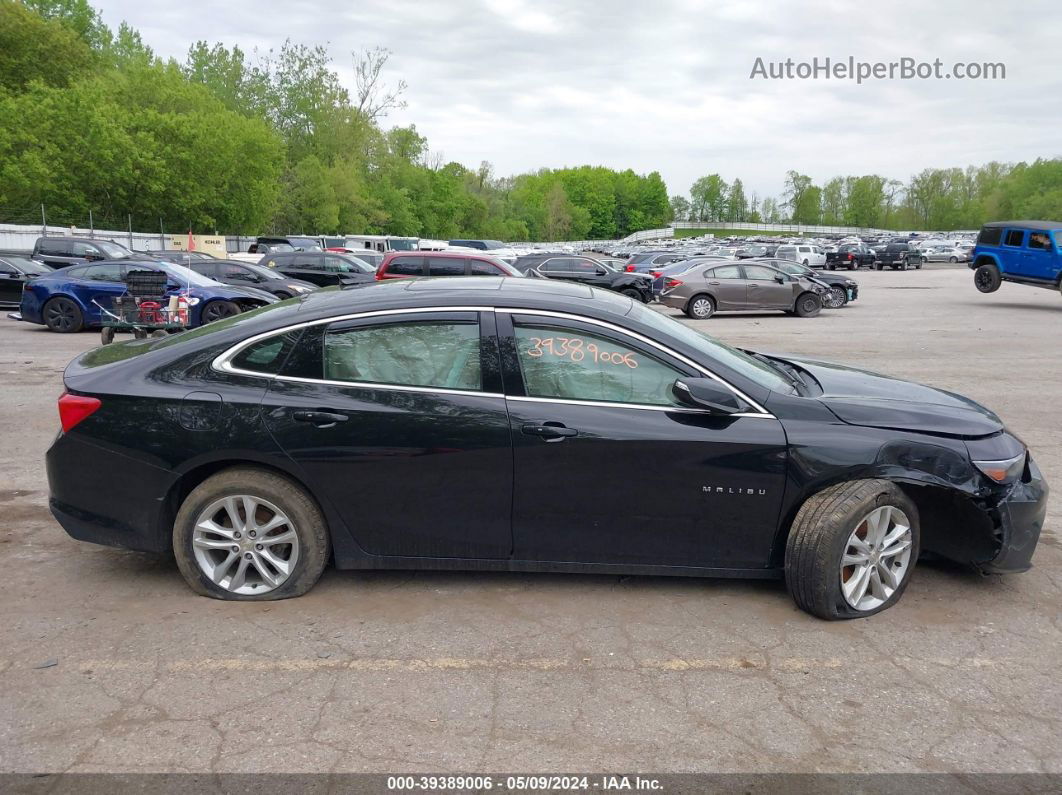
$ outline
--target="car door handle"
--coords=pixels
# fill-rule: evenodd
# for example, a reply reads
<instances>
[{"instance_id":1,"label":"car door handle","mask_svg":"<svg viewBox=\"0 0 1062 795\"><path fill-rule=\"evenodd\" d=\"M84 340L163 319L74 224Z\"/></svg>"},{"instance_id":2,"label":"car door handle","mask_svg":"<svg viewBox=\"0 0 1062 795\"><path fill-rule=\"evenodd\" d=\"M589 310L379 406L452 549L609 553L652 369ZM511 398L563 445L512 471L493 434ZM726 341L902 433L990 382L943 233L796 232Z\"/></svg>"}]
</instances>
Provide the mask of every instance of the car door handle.
<instances>
[{"instance_id":1,"label":"car door handle","mask_svg":"<svg viewBox=\"0 0 1062 795\"><path fill-rule=\"evenodd\" d=\"M708 284L711 285L716 286L720 285L720 282L718 281L709 281Z\"/></svg>"},{"instance_id":2,"label":"car door handle","mask_svg":"<svg viewBox=\"0 0 1062 795\"><path fill-rule=\"evenodd\" d=\"M578 430L569 428L559 423L544 423L540 424L532 423L522 424L521 430L523 434L539 436L548 441L563 441L563 439L570 437L574 437L578 435Z\"/></svg>"},{"instance_id":3,"label":"car door handle","mask_svg":"<svg viewBox=\"0 0 1062 795\"><path fill-rule=\"evenodd\" d=\"M339 422L344 422L348 420L348 416L345 414L327 411L322 411L298 410L293 412L292 417L295 421L311 423L318 427L330 427Z\"/></svg>"}]
</instances>

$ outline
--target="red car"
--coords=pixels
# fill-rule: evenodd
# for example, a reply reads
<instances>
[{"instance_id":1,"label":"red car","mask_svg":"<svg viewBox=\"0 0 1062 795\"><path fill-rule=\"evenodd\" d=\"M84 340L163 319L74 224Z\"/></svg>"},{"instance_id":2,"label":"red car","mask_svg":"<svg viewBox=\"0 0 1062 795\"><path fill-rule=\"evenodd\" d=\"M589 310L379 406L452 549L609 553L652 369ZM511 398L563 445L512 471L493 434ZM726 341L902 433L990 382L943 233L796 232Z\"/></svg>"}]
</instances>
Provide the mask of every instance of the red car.
<instances>
[{"instance_id":1,"label":"red car","mask_svg":"<svg viewBox=\"0 0 1062 795\"><path fill-rule=\"evenodd\" d=\"M376 280L430 276L500 276L521 277L525 275L502 260L488 255L469 252L426 251L422 252L391 252L387 254L377 270Z\"/></svg>"}]
</instances>

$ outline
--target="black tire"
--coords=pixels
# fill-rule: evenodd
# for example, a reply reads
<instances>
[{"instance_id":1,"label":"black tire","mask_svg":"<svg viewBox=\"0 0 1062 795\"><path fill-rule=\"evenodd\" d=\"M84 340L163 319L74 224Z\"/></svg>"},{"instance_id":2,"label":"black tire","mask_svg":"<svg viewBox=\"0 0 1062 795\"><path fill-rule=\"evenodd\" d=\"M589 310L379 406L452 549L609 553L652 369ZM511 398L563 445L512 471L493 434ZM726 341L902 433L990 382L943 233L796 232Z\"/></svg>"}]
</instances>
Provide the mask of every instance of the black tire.
<instances>
[{"instance_id":1,"label":"black tire","mask_svg":"<svg viewBox=\"0 0 1062 795\"><path fill-rule=\"evenodd\" d=\"M235 302L224 300L214 300L205 304L201 311L200 319L202 325L225 318L240 314L240 308Z\"/></svg>"},{"instance_id":2,"label":"black tire","mask_svg":"<svg viewBox=\"0 0 1062 795\"><path fill-rule=\"evenodd\" d=\"M804 259L802 263L804 267L809 267L809 261L808 259Z\"/></svg>"},{"instance_id":3,"label":"black tire","mask_svg":"<svg viewBox=\"0 0 1062 795\"><path fill-rule=\"evenodd\" d=\"M814 317L819 314L823 306L822 298L814 293L807 292L799 295L794 305L794 311L797 316L804 318Z\"/></svg>"},{"instance_id":4,"label":"black tire","mask_svg":"<svg viewBox=\"0 0 1062 795\"><path fill-rule=\"evenodd\" d=\"M115 337L115 329L112 327L103 327L101 330L101 342L104 346L112 343Z\"/></svg>"},{"instance_id":5,"label":"black tire","mask_svg":"<svg viewBox=\"0 0 1062 795\"><path fill-rule=\"evenodd\" d=\"M908 261L909 260L906 259L902 260L899 266L899 270L904 271L908 270Z\"/></svg>"},{"instance_id":6,"label":"black tire","mask_svg":"<svg viewBox=\"0 0 1062 795\"><path fill-rule=\"evenodd\" d=\"M198 594L224 600L247 601L269 601L299 596L307 592L320 578L330 554L330 539L325 520L318 506L305 490L289 479L272 471L251 467L234 467L215 474L193 489L182 504L175 521L173 533L173 549L178 566L188 585ZM299 555L291 574L277 588L258 594L240 594L229 591L211 581L197 562L192 544L194 526L200 514L213 502L224 496L249 495L267 500L281 509L290 519L299 542Z\"/></svg>"},{"instance_id":7,"label":"black tire","mask_svg":"<svg viewBox=\"0 0 1062 795\"><path fill-rule=\"evenodd\" d=\"M884 267L882 263L876 263L874 267L878 271L882 271Z\"/></svg>"},{"instance_id":8,"label":"black tire","mask_svg":"<svg viewBox=\"0 0 1062 795\"><path fill-rule=\"evenodd\" d=\"M847 304L848 298L847 290L838 286L834 286L829 289L823 306L830 309L840 308Z\"/></svg>"},{"instance_id":9,"label":"black tire","mask_svg":"<svg viewBox=\"0 0 1062 795\"><path fill-rule=\"evenodd\" d=\"M998 268L995 264L990 263L981 265L975 270L974 277L975 285L978 290L983 293L991 293L996 291L1000 288L1002 281L1001 274Z\"/></svg>"},{"instance_id":10,"label":"black tire","mask_svg":"<svg viewBox=\"0 0 1062 795\"><path fill-rule=\"evenodd\" d=\"M817 493L804 502L795 518L788 537L785 554L785 577L789 593L800 608L820 618L831 620L867 617L890 607L900 599L910 580L910 572L918 558L920 542L919 520L916 505L891 481L875 479L853 481L837 484ZM861 519L877 508L885 506L897 507L906 514L912 534L911 552L901 580L892 595L880 605L871 609L858 610L849 604L841 590L843 573L841 562L852 533L857 530Z\"/></svg>"},{"instance_id":11,"label":"black tire","mask_svg":"<svg viewBox=\"0 0 1062 795\"><path fill-rule=\"evenodd\" d=\"M627 288L620 291L621 294L637 302L642 303L644 302L641 294L636 289L632 288Z\"/></svg>"},{"instance_id":12,"label":"black tire","mask_svg":"<svg viewBox=\"0 0 1062 795\"><path fill-rule=\"evenodd\" d=\"M156 329L151 332L150 336L154 338L165 338L169 336L168 332L164 329Z\"/></svg>"},{"instance_id":13,"label":"black tire","mask_svg":"<svg viewBox=\"0 0 1062 795\"><path fill-rule=\"evenodd\" d=\"M831 271L835 271L836 270L836 266L835 264L831 264L827 266L827 269Z\"/></svg>"},{"instance_id":14,"label":"black tire","mask_svg":"<svg viewBox=\"0 0 1062 795\"><path fill-rule=\"evenodd\" d=\"M958 261L957 257L953 256L948 259L949 263L956 264Z\"/></svg>"},{"instance_id":15,"label":"black tire","mask_svg":"<svg viewBox=\"0 0 1062 795\"><path fill-rule=\"evenodd\" d=\"M285 300L292 297L292 294L285 291L278 291L273 294L280 300Z\"/></svg>"},{"instance_id":16,"label":"black tire","mask_svg":"<svg viewBox=\"0 0 1062 795\"><path fill-rule=\"evenodd\" d=\"M71 299L60 296L51 299L45 303L42 309L42 314L45 325L49 330L59 333L74 333L80 331L84 326L83 314L79 306Z\"/></svg>"},{"instance_id":17,"label":"black tire","mask_svg":"<svg viewBox=\"0 0 1062 795\"><path fill-rule=\"evenodd\" d=\"M857 266L854 264L849 264L846 268L850 271L856 270Z\"/></svg>"},{"instance_id":18,"label":"black tire","mask_svg":"<svg viewBox=\"0 0 1062 795\"><path fill-rule=\"evenodd\" d=\"M689 301L684 311L688 317L699 320L708 319L713 316L716 310L716 303L712 296L705 294L699 294L692 297Z\"/></svg>"}]
</instances>

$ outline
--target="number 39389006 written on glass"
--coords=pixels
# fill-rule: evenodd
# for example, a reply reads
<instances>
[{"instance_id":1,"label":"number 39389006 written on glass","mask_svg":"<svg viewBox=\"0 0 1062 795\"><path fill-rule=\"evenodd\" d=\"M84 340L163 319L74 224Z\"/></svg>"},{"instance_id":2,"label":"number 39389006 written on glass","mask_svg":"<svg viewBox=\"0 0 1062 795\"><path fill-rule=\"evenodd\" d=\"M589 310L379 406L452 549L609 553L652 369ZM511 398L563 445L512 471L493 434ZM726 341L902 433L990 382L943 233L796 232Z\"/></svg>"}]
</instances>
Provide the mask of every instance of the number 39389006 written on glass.
<instances>
[{"instance_id":1,"label":"number 39389006 written on glass","mask_svg":"<svg viewBox=\"0 0 1062 795\"><path fill-rule=\"evenodd\" d=\"M569 359L574 362L582 362L589 357L593 362L626 367L633 369L639 367L635 352L606 351L601 349L593 342L588 343L579 338L555 337L531 337L532 346L525 352L529 357L539 358L545 355Z\"/></svg>"}]
</instances>

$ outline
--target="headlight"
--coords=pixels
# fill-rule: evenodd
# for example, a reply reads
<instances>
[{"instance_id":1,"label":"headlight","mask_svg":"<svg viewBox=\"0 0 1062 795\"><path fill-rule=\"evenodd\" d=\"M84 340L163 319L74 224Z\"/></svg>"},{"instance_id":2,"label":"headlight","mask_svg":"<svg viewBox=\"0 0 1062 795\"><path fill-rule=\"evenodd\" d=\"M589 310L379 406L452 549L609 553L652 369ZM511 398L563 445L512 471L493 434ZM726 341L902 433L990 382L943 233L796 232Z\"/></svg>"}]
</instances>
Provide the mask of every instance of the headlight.
<instances>
[{"instance_id":1,"label":"headlight","mask_svg":"<svg viewBox=\"0 0 1062 795\"><path fill-rule=\"evenodd\" d=\"M856 286L857 282L853 280L849 279L848 279L843 283L847 286Z\"/></svg>"},{"instance_id":2,"label":"headlight","mask_svg":"<svg viewBox=\"0 0 1062 795\"><path fill-rule=\"evenodd\" d=\"M288 289L296 293L305 293L311 291L308 287L301 285L289 284L291 285L286 285Z\"/></svg>"},{"instance_id":3,"label":"headlight","mask_svg":"<svg viewBox=\"0 0 1062 795\"><path fill-rule=\"evenodd\" d=\"M195 306L200 303L200 299L196 297L189 297L187 300L189 306Z\"/></svg>"},{"instance_id":4,"label":"headlight","mask_svg":"<svg viewBox=\"0 0 1062 795\"><path fill-rule=\"evenodd\" d=\"M1020 477L1024 469L1028 451L1024 451L1011 459L982 461L973 461L974 466L992 480L998 483L1005 484L1014 482Z\"/></svg>"}]
</instances>

